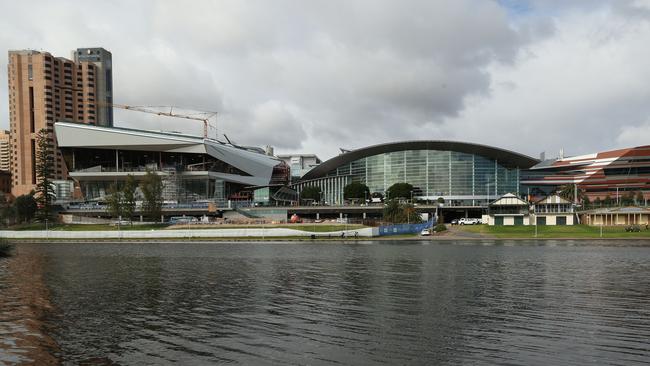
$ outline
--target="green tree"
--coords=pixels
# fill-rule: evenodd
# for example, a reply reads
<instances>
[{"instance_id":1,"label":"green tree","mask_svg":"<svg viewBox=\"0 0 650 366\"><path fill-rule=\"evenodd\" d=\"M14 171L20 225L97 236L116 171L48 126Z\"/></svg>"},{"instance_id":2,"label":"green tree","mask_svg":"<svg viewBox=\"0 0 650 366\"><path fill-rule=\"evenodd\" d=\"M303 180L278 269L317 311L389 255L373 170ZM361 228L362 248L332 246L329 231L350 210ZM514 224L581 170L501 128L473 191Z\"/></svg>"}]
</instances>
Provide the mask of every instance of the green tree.
<instances>
[{"instance_id":1,"label":"green tree","mask_svg":"<svg viewBox=\"0 0 650 366\"><path fill-rule=\"evenodd\" d=\"M7 199L7 195L0 193L0 219L3 225L7 225L13 220L15 219L15 208L9 203Z\"/></svg>"},{"instance_id":2,"label":"green tree","mask_svg":"<svg viewBox=\"0 0 650 366\"><path fill-rule=\"evenodd\" d=\"M627 193L623 194L620 200L622 206L630 206L634 204L634 196L633 192L625 192Z\"/></svg>"},{"instance_id":3,"label":"green tree","mask_svg":"<svg viewBox=\"0 0 650 366\"><path fill-rule=\"evenodd\" d=\"M37 203L33 196L35 194L31 193L27 195L22 195L16 198L14 205L17 218L17 221L22 223L29 222L34 218L37 210Z\"/></svg>"},{"instance_id":4,"label":"green tree","mask_svg":"<svg viewBox=\"0 0 650 366\"><path fill-rule=\"evenodd\" d=\"M303 188L300 194L300 197L301 201L307 201L320 202L321 198L321 188L317 186L310 186Z\"/></svg>"},{"instance_id":5,"label":"green tree","mask_svg":"<svg viewBox=\"0 0 650 366\"><path fill-rule=\"evenodd\" d=\"M600 207L602 202L601 201L600 197L596 197L594 200L594 206L599 207Z\"/></svg>"},{"instance_id":6,"label":"green tree","mask_svg":"<svg viewBox=\"0 0 650 366\"><path fill-rule=\"evenodd\" d=\"M52 182L53 178L53 148L46 129L42 129L37 133L36 142L37 146L36 153L36 197L38 212L38 219L45 220L51 217L52 201L55 199L54 186Z\"/></svg>"},{"instance_id":7,"label":"green tree","mask_svg":"<svg viewBox=\"0 0 650 366\"><path fill-rule=\"evenodd\" d=\"M400 220L401 209L398 200L388 200L383 210L383 220L387 222L394 223Z\"/></svg>"},{"instance_id":8,"label":"green tree","mask_svg":"<svg viewBox=\"0 0 650 366\"><path fill-rule=\"evenodd\" d=\"M412 185L408 183L396 183L387 188L386 194L389 199L397 199L401 198L406 199L411 197L413 189Z\"/></svg>"},{"instance_id":9,"label":"green tree","mask_svg":"<svg viewBox=\"0 0 650 366\"><path fill-rule=\"evenodd\" d=\"M636 194L635 201L636 199L636 204L639 205L639 206L644 204L645 202L644 196L642 192L640 191L639 190Z\"/></svg>"},{"instance_id":10,"label":"green tree","mask_svg":"<svg viewBox=\"0 0 650 366\"><path fill-rule=\"evenodd\" d=\"M389 200L384 208L383 213L383 220L387 222L394 223L418 223L422 221L420 216L417 212L412 204L403 204L396 200Z\"/></svg>"},{"instance_id":11,"label":"green tree","mask_svg":"<svg viewBox=\"0 0 650 366\"><path fill-rule=\"evenodd\" d=\"M138 185L135 178L129 174L126 178L125 186L122 192L123 206L123 216L129 220L132 224L132 218L135 211L136 205L136 192Z\"/></svg>"},{"instance_id":12,"label":"green tree","mask_svg":"<svg viewBox=\"0 0 650 366\"><path fill-rule=\"evenodd\" d=\"M422 220L420 216L417 212L413 204L407 203L409 204L403 204L402 207L403 212L403 216L406 217L406 221L401 221L404 222L411 223L411 224L415 223L419 223L423 221Z\"/></svg>"},{"instance_id":13,"label":"green tree","mask_svg":"<svg viewBox=\"0 0 650 366\"><path fill-rule=\"evenodd\" d=\"M607 195L603 201L603 205L607 207L612 205L612 199L610 195Z\"/></svg>"},{"instance_id":14,"label":"green tree","mask_svg":"<svg viewBox=\"0 0 650 366\"><path fill-rule=\"evenodd\" d=\"M0 211L0 216L4 225L9 225L15 222L17 214L16 213L16 207L13 205L8 205L3 207Z\"/></svg>"},{"instance_id":15,"label":"green tree","mask_svg":"<svg viewBox=\"0 0 650 366\"><path fill-rule=\"evenodd\" d=\"M560 186L558 189L557 194L561 197L572 202L574 202L575 197L576 193L576 187L572 184L567 184ZM584 192L583 190L578 188L577 191L577 201L579 202L583 200L584 196Z\"/></svg>"},{"instance_id":16,"label":"green tree","mask_svg":"<svg viewBox=\"0 0 650 366\"><path fill-rule=\"evenodd\" d=\"M123 215L124 208L123 199L123 195L122 191L118 188L117 184L113 183L108 189L109 194L106 199L107 208L112 217L117 218Z\"/></svg>"},{"instance_id":17,"label":"green tree","mask_svg":"<svg viewBox=\"0 0 650 366\"><path fill-rule=\"evenodd\" d=\"M344 187L344 199L349 200L358 199L356 200L362 201L366 199L370 196L369 188L364 184L359 182L352 182Z\"/></svg>"},{"instance_id":18,"label":"green tree","mask_svg":"<svg viewBox=\"0 0 650 366\"><path fill-rule=\"evenodd\" d=\"M147 171L140 185L140 187L143 197L143 211L146 216L153 220L156 220L161 217L163 199L162 195L163 187L163 183L161 177L155 173L150 171Z\"/></svg>"}]
</instances>

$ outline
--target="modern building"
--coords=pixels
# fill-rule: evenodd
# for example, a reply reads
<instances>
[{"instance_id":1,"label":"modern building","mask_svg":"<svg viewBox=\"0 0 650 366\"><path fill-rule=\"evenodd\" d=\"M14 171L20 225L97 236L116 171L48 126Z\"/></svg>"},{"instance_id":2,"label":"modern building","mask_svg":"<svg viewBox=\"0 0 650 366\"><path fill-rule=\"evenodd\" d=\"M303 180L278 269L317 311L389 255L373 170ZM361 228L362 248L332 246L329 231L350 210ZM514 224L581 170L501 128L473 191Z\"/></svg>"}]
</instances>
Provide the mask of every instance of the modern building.
<instances>
[{"instance_id":1,"label":"modern building","mask_svg":"<svg viewBox=\"0 0 650 366\"><path fill-rule=\"evenodd\" d=\"M11 168L11 149L10 132L6 130L0 130L0 171L10 172Z\"/></svg>"},{"instance_id":2,"label":"modern building","mask_svg":"<svg viewBox=\"0 0 650 366\"><path fill-rule=\"evenodd\" d=\"M76 62L63 58L53 56L49 53L30 50L9 51L8 73L10 126L11 130L11 152L12 194L16 196L29 193L36 186L36 162L37 134L42 128L47 131L53 151L54 159L53 171L55 180L66 180L68 176L62 155L57 146L53 127L55 121L77 122L92 125L98 124L98 87L99 69L94 61L82 61Z\"/></svg>"},{"instance_id":3,"label":"modern building","mask_svg":"<svg viewBox=\"0 0 650 366\"><path fill-rule=\"evenodd\" d=\"M283 161L290 167L291 171L291 176L292 182L296 182L309 171L320 164L322 162L318 156L313 154L284 154L276 156Z\"/></svg>"},{"instance_id":4,"label":"modern building","mask_svg":"<svg viewBox=\"0 0 650 366\"><path fill-rule=\"evenodd\" d=\"M556 190L559 186L568 184L576 185L578 189L583 190L592 203L596 199L602 200L609 196L613 200L618 202L623 195L641 193L645 199L650 198L650 145L564 158L546 160L534 165L521 181L530 189L532 195L545 195Z\"/></svg>"},{"instance_id":5,"label":"modern building","mask_svg":"<svg viewBox=\"0 0 650 366\"><path fill-rule=\"evenodd\" d=\"M484 145L449 141L405 141L371 146L343 153L318 165L302 176L301 180L292 186L299 192L306 186L319 186L326 203L331 205L344 204L343 190L346 185L352 182L362 182L368 186L371 194L377 192L384 194L392 184L402 182L410 183L414 187L412 198L424 201L438 201L441 197L447 206L475 206L484 205L506 193L520 194L522 190L521 182L522 172L539 163L539 160L514 152Z\"/></svg>"},{"instance_id":6,"label":"modern building","mask_svg":"<svg viewBox=\"0 0 650 366\"><path fill-rule=\"evenodd\" d=\"M113 98L112 53L102 48L79 48L73 52L73 60L78 64L83 62L92 63L96 68L96 75L95 79L96 85L96 92L95 99L98 103L97 108L96 125L109 127L113 126L113 107L112 109Z\"/></svg>"},{"instance_id":7,"label":"modern building","mask_svg":"<svg viewBox=\"0 0 650 366\"><path fill-rule=\"evenodd\" d=\"M286 186L289 182L288 167L282 160L266 155L263 150L246 148L215 140L174 133L165 133L113 127L103 127L77 123L57 122L55 126L56 136L71 178L75 179L80 195L87 201L100 201L104 199L111 184L122 185L129 174L140 180L149 170L163 177L163 200L174 203L213 202L219 207L228 207L228 201L242 196L242 192L250 191L250 187L281 184Z\"/></svg>"}]
</instances>

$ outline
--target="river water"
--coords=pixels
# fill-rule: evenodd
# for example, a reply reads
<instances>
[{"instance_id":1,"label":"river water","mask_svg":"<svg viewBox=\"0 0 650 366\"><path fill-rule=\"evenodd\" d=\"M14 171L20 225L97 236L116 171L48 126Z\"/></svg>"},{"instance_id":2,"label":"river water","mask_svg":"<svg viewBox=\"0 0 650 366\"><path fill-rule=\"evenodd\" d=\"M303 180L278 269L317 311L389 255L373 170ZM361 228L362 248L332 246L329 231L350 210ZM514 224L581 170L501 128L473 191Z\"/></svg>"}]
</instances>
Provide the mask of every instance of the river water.
<instances>
[{"instance_id":1,"label":"river water","mask_svg":"<svg viewBox=\"0 0 650 366\"><path fill-rule=\"evenodd\" d=\"M0 259L0 364L77 365L241 364L250 365L432 365L485 364L504 365L638 365L650 363L650 246L643 242L583 242L579 241L483 242L380 241L355 244L236 243L58 244L19 244L12 259Z\"/></svg>"}]
</instances>

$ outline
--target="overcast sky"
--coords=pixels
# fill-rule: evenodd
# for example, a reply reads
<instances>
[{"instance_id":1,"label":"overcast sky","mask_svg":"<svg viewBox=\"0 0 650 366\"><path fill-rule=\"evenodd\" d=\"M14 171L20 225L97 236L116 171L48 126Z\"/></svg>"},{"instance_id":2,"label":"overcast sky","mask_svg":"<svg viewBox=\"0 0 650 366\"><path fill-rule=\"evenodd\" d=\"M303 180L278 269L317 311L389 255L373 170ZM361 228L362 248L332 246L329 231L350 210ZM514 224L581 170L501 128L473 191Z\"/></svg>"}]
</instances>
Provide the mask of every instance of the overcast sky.
<instances>
[{"instance_id":1,"label":"overcast sky","mask_svg":"<svg viewBox=\"0 0 650 366\"><path fill-rule=\"evenodd\" d=\"M317 153L323 160L335 156L339 148L352 149L372 144L401 140L444 139L483 143L513 150L537 157L542 150L551 158L563 147L568 156L621 147L650 144L650 1L644 0L509 0L337 1L267 0L254 1L2 1L0 19L0 67L6 69L8 49L41 49L68 58L72 48L102 46L113 53L114 102L135 105L171 105L219 111L217 129L238 143L261 146L271 144L277 152ZM149 117L139 112L117 112L116 126L201 133L201 122ZM0 74L0 127L8 128L6 71Z\"/></svg>"}]
</instances>

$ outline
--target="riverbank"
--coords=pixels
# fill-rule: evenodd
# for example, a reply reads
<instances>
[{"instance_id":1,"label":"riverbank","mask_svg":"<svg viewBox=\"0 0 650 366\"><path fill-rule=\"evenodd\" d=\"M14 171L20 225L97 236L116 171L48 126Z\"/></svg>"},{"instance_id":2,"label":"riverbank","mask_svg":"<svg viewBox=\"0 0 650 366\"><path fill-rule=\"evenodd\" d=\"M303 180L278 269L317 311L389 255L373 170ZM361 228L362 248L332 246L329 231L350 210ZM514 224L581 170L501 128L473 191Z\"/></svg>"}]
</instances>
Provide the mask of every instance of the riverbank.
<instances>
[{"instance_id":1,"label":"riverbank","mask_svg":"<svg viewBox=\"0 0 650 366\"><path fill-rule=\"evenodd\" d=\"M535 226L490 226L486 225L464 226L448 226L448 230L429 236L422 236L415 234L380 236L378 228L366 227L359 225L282 225L224 225L217 227L201 227L199 230L198 225L166 227L144 230L134 226L127 230L101 230L103 226L93 226L91 230L80 230L82 225L60 226L53 230L10 230L0 231L0 237L11 241L52 242L82 242L95 241L108 242L175 241L191 242L222 241L333 241L384 240L423 240L438 241L461 240L529 240L533 239L576 240L618 239L625 240L650 240L650 230L642 230L638 232L626 232L624 227L602 227L593 227L584 225L566 226L538 226L535 233Z\"/></svg>"},{"instance_id":2,"label":"riverbank","mask_svg":"<svg viewBox=\"0 0 650 366\"><path fill-rule=\"evenodd\" d=\"M306 240L321 239L369 238L379 236L379 228L361 227L355 229L321 232L295 228L277 227L245 227L212 229L208 228L197 230L190 226L184 230L180 228L176 230L147 230L79 231L45 230L0 231L0 238L11 240L39 240L43 241L56 240L79 241L129 240L133 239L142 240L163 240L167 239L178 240L192 240L213 239L234 240L241 239L262 238L289 239L293 238Z\"/></svg>"}]
</instances>

